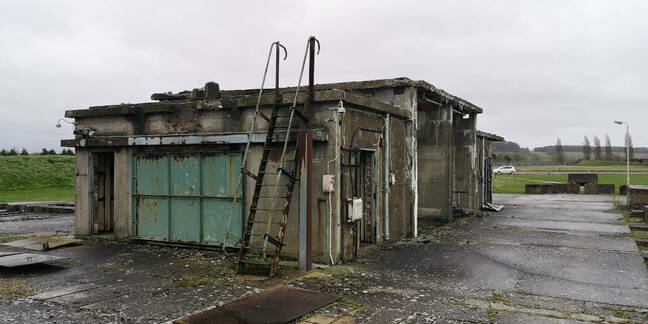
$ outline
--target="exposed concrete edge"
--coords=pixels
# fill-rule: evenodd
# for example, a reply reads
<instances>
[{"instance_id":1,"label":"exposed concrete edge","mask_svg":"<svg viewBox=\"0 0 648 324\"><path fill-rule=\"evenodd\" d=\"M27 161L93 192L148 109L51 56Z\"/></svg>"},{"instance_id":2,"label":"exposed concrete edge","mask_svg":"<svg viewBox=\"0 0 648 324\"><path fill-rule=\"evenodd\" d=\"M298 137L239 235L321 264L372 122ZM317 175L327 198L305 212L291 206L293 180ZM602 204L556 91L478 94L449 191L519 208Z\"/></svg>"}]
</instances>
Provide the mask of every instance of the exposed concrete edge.
<instances>
[{"instance_id":1,"label":"exposed concrete edge","mask_svg":"<svg viewBox=\"0 0 648 324\"><path fill-rule=\"evenodd\" d=\"M243 144L247 143L249 135L245 132L231 132L229 133L203 133L181 134L155 135L119 136L95 136L88 138L67 139L61 140L61 146L66 147L104 147L127 146L153 146L176 145L203 145L226 144ZM328 141L328 132L324 129L310 129L313 133L313 140L323 142ZM264 143L266 139L266 132L254 132L251 139L251 143ZM278 131L274 140L284 140L286 136L284 131Z\"/></svg>"},{"instance_id":2,"label":"exposed concrete edge","mask_svg":"<svg viewBox=\"0 0 648 324\"><path fill-rule=\"evenodd\" d=\"M314 86L315 90L326 90L335 89L347 91L358 90L382 88L411 87L416 87L437 95L445 99L466 107L477 113L482 113L483 109L476 105L466 100L456 96L436 87L430 83L423 80L415 81L406 77L397 77L399 78L370 80L362 81L354 81L318 84ZM246 89L242 90L225 90L220 92L225 96L234 96L251 95L258 93L259 89ZM280 93L294 92L296 87L280 88Z\"/></svg>"},{"instance_id":3,"label":"exposed concrete edge","mask_svg":"<svg viewBox=\"0 0 648 324\"><path fill-rule=\"evenodd\" d=\"M169 113L181 109L202 109L206 110L244 108L255 107L257 103L258 97L249 95L251 96L224 98L216 103L208 102L204 100L190 100L155 102L91 107L87 109L73 110L67 110L64 117L71 118L82 118L97 117L119 115L128 115L162 113ZM388 113L399 119L411 119L411 113L407 110L381 102L372 97L360 95L345 91L334 89L324 90L315 91L314 98L314 102L345 101L360 106L369 110L381 113ZM292 105L294 98L294 94L290 93L285 93L279 97L279 104L284 105ZM270 93L262 96L259 102L260 106L268 106L273 104L274 100L274 94ZM297 104L304 104L307 98L307 94L305 91L297 97Z\"/></svg>"},{"instance_id":4,"label":"exposed concrete edge","mask_svg":"<svg viewBox=\"0 0 648 324\"><path fill-rule=\"evenodd\" d=\"M505 139L501 136L495 134L482 131L478 130L477 133L477 137L485 138L486 139L490 141L504 141Z\"/></svg>"}]
</instances>

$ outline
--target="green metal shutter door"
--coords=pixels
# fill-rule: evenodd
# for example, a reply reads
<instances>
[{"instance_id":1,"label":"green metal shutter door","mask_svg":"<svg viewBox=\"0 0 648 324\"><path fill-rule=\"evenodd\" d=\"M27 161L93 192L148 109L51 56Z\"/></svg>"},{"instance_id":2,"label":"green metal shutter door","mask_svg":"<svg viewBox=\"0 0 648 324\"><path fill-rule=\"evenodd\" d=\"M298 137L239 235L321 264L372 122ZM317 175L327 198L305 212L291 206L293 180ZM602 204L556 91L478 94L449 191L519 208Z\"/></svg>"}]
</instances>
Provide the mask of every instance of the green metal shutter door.
<instances>
[{"instance_id":1,"label":"green metal shutter door","mask_svg":"<svg viewBox=\"0 0 648 324\"><path fill-rule=\"evenodd\" d=\"M240 153L219 153L215 154L180 154L142 155L136 156L134 165L135 179L134 201L135 207L135 237L143 239L216 245L222 244L232 204L238 173L242 159ZM230 233L238 237L242 236L243 199L238 199L235 208L230 227Z\"/></svg>"}]
</instances>

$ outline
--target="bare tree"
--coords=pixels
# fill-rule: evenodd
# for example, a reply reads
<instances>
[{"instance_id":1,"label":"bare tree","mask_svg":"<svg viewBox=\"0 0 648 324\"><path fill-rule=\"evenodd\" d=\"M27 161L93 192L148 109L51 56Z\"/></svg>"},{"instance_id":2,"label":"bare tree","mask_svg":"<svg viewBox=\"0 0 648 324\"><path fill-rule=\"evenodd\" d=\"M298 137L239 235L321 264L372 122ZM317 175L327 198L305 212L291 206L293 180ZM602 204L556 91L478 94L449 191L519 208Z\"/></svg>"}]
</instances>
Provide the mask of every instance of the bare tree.
<instances>
[{"instance_id":1,"label":"bare tree","mask_svg":"<svg viewBox=\"0 0 648 324\"><path fill-rule=\"evenodd\" d=\"M564 163L565 161L564 154L564 150L562 146L560 138L557 138L557 141L555 147L555 158L556 162L560 163Z\"/></svg>"},{"instance_id":2,"label":"bare tree","mask_svg":"<svg viewBox=\"0 0 648 324\"><path fill-rule=\"evenodd\" d=\"M591 160L591 147L589 139L588 140L587 136L584 136L583 148L584 160Z\"/></svg>"},{"instance_id":3,"label":"bare tree","mask_svg":"<svg viewBox=\"0 0 648 324\"><path fill-rule=\"evenodd\" d=\"M607 134L605 137L605 159L609 161L615 160L614 159L610 138Z\"/></svg>"},{"instance_id":4,"label":"bare tree","mask_svg":"<svg viewBox=\"0 0 648 324\"><path fill-rule=\"evenodd\" d=\"M625 144L629 149L629 157L631 161L634 157L634 150L631 135L627 133L626 132L625 140Z\"/></svg>"},{"instance_id":5,"label":"bare tree","mask_svg":"<svg viewBox=\"0 0 648 324\"><path fill-rule=\"evenodd\" d=\"M598 136L594 136L593 139L594 145L593 149L594 157L595 160L601 160L602 158L601 142Z\"/></svg>"}]
</instances>

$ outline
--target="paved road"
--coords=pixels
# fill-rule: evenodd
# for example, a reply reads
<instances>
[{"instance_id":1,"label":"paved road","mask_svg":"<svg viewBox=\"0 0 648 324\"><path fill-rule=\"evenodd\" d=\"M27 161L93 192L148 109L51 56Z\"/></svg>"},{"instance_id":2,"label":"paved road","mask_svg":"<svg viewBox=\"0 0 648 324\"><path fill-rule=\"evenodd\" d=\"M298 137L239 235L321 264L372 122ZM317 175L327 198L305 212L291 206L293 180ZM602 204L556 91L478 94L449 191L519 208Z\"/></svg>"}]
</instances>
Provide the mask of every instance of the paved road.
<instances>
[{"instance_id":1,"label":"paved road","mask_svg":"<svg viewBox=\"0 0 648 324\"><path fill-rule=\"evenodd\" d=\"M475 300L484 300L476 291L508 292L506 304L519 306L530 303L540 309L558 310L563 320L588 319L588 314L600 314L601 310L627 307L645 309L648 305L648 271L633 239L627 235L630 231L609 195L495 195L495 202L506 206L502 211L483 218L470 220L464 225L431 235L433 242L425 246L384 252L373 262L369 261L369 268L389 272L401 278L400 289L408 288L414 290L424 287L443 287L468 305L479 305ZM489 320L496 322L547 322L545 315L531 314L526 310L520 312L489 314ZM466 320L484 321L478 313ZM641 321L648 321L648 317L640 315ZM455 314L452 320L463 320Z\"/></svg>"},{"instance_id":2,"label":"paved road","mask_svg":"<svg viewBox=\"0 0 648 324\"><path fill-rule=\"evenodd\" d=\"M648 306L648 274L643 260L633 239L623 235L630 232L621 215L613 212L615 207L609 196L575 195L496 195L496 203L507 205L505 209L489 218L486 229L475 238L485 243L478 250L479 254L499 264L498 268L507 269L511 276L504 282L490 282L496 286L542 295L633 306Z\"/></svg>"},{"instance_id":3,"label":"paved road","mask_svg":"<svg viewBox=\"0 0 648 324\"><path fill-rule=\"evenodd\" d=\"M248 276L235 276L232 267L234 260L217 252L98 242L43 252L69 257L69 262L21 269L0 269L0 296L5 286L22 284L22 280L28 280L31 291L17 291L22 297L10 302L0 299L0 322L69 322L74 323L163 322L231 301L278 284L285 284L333 293L344 297L340 302L314 313L303 323L464 323L574 323L627 321L648 322L648 273L634 241L627 236L629 229L609 196L584 195L495 195L495 203L507 205L503 211L480 218L473 217L436 229L421 221L421 238L372 248L355 261L306 274L286 270L283 277L271 280ZM72 226L68 217L43 220L35 219L0 223L0 232L21 233L26 231L69 232ZM51 294L47 299L27 296L40 293ZM0 251L14 249L0 245Z\"/></svg>"}]
</instances>

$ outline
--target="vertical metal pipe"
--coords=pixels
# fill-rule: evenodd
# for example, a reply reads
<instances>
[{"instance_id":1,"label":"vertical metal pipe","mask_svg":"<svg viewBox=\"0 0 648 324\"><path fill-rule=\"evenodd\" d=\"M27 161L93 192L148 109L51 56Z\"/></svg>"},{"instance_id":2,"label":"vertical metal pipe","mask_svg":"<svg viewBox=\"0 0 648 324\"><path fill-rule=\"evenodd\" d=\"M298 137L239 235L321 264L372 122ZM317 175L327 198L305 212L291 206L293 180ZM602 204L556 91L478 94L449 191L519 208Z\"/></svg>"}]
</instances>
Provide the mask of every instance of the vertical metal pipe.
<instances>
[{"instance_id":1,"label":"vertical metal pipe","mask_svg":"<svg viewBox=\"0 0 648 324\"><path fill-rule=\"evenodd\" d=\"M626 120L627 131L626 129L626 139L627 167L627 187L629 188L631 183L630 182L630 145L629 138L630 140L629 128L629 124Z\"/></svg>"},{"instance_id":2,"label":"vertical metal pipe","mask_svg":"<svg viewBox=\"0 0 648 324\"><path fill-rule=\"evenodd\" d=\"M482 189L481 206L485 205L486 199L486 189L485 191L486 179L485 168L486 158L485 153L486 155L485 144L485 137L482 137L482 149L481 158L482 156L481 167L481 177Z\"/></svg>"},{"instance_id":3,"label":"vertical metal pipe","mask_svg":"<svg viewBox=\"0 0 648 324\"><path fill-rule=\"evenodd\" d=\"M386 113L385 120L385 145L383 157L383 171L384 175L383 184L383 200L384 198L383 207L384 235L385 240L390 240L389 231L389 198L390 166L389 162L390 158L390 115Z\"/></svg>"},{"instance_id":4,"label":"vertical metal pipe","mask_svg":"<svg viewBox=\"0 0 648 324\"><path fill-rule=\"evenodd\" d=\"M315 37L310 37L309 40L309 77L308 94L308 98L309 104L313 102L314 96L314 79L315 57L315 45L316 40Z\"/></svg>"}]
</instances>

